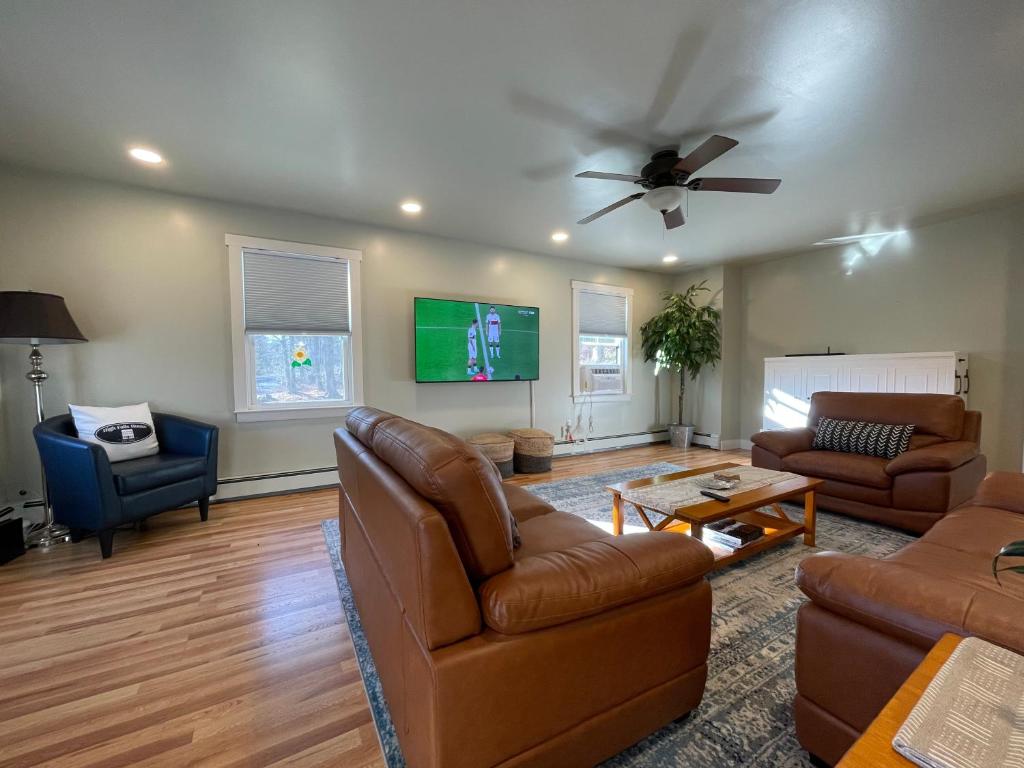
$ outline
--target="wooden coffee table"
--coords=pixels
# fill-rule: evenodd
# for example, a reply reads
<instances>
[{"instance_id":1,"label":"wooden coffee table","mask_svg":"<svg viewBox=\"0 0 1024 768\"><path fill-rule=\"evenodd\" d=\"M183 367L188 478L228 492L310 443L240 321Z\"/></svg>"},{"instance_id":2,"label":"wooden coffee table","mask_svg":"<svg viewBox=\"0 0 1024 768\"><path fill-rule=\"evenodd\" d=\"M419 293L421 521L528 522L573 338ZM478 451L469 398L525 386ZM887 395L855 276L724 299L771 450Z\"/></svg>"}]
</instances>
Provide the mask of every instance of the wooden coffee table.
<instances>
[{"instance_id":1,"label":"wooden coffee table","mask_svg":"<svg viewBox=\"0 0 1024 768\"><path fill-rule=\"evenodd\" d=\"M704 525L727 518L732 518L764 528L764 536L736 550L705 542L715 554L715 567L721 567L747 558L801 534L807 546L815 546L815 490L824 480L802 476L733 495L727 503L710 499L706 502L676 508L671 515L630 502L646 526L653 531L665 530L682 533L701 539ZM623 491L670 482L684 478L726 470L742 466L734 463L723 463L716 465L614 484L606 488L613 493L613 533L620 536L623 531ZM780 505L781 501L802 501L805 513L804 523L791 520ZM651 519L653 514L664 518L656 522ZM763 507L771 507L772 513L762 511Z\"/></svg>"}]
</instances>

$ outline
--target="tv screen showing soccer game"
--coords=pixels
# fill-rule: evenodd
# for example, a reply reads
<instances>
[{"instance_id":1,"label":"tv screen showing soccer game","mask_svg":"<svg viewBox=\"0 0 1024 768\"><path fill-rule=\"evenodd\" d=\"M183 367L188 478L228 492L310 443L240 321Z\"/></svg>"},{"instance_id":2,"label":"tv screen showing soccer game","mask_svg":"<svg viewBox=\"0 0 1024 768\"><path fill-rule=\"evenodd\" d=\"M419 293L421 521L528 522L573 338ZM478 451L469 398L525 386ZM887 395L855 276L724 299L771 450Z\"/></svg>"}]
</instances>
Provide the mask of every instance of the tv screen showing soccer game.
<instances>
[{"instance_id":1,"label":"tv screen showing soccer game","mask_svg":"<svg viewBox=\"0 0 1024 768\"><path fill-rule=\"evenodd\" d=\"M426 298L415 298L414 303L416 382L495 381L526 381L539 379L539 309L535 307Z\"/></svg>"}]
</instances>

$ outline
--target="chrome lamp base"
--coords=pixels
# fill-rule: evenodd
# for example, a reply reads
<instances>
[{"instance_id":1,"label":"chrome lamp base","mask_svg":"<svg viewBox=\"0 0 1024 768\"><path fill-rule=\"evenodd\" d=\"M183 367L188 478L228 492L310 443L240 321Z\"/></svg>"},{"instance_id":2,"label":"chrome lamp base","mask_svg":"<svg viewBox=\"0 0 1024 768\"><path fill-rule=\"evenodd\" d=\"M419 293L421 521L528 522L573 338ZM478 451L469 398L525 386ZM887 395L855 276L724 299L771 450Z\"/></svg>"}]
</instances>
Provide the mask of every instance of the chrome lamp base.
<instances>
[{"instance_id":1,"label":"chrome lamp base","mask_svg":"<svg viewBox=\"0 0 1024 768\"><path fill-rule=\"evenodd\" d=\"M71 538L70 530L66 526L55 523L40 523L33 526L26 532L25 541L26 547L33 548L47 549L58 544L69 542Z\"/></svg>"},{"instance_id":2,"label":"chrome lamp base","mask_svg":"<svg viewBox=\"0 0 1024 768\"><path fill-rule=\"evenodd\" d=\"M46 520L29 528L25 537L27 547L45 549L71 540L70 530L65 526L55 522L47 488L45 471L41 466L42 499ZM39 350L38 339L33 339L31 345L30 361L31 371L25 376L33 385L35 399L37 424L44 420L42 397L42 386L48 376L42 369L42 356Z\"/></svg>"}]
</instances>

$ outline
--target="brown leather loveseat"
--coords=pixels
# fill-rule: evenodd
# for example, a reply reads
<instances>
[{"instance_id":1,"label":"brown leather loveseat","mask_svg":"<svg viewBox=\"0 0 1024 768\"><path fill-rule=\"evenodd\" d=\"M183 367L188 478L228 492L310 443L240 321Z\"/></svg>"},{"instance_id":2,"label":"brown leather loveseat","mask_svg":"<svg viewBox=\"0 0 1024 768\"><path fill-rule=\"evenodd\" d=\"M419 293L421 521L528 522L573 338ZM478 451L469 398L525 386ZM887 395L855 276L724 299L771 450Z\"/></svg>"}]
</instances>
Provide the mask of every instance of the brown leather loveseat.
<instances>
[{"instance_id":1,"label":"brown leather loveseat","mask_svg":"<svg viewBox=\"0 0 1024 768\"><path fill-rule=\"evenodd\" d=\"M881 710L938 639L946 632L979 637L1024 654L1024 575L1005 573L998 583L992 573L992 559L1002 546L1024 538L1024 475L997 471L984 480L973 499L936 523L923 537L883 560L835 552L820 553L803 560L797 570L797 583L810 600L798 611L796 661L797 696L794 705L798 738L804 748L833 766Z\"/></svg>"},{"instance_id":2,"label":"brown leather loveseat","mask_svg":"<svg viewBox=\"0 0 1024 768\"><path fill-rule=\"evenodd\" d=\"M752 461L753 466L789 471L826 480L816 496L819 508L923 533L950 510L969 499L986 473L986 458L979 453L981 413L966 410L962 399L955 395L819 392L812 395L807 428L758 432L753 436ZM821 417L888 424L914 424L910 449L891 460L873 456L812 449L816 426Z\"/></svg>"},{"instance_id":3,"label":"brown leather loveseat","mask_svg":"<svg viewBox=\"0 0 1024 768\"><path fill-rule=\"evenodd\" d=\"M711 593L704 576L713 565L711 551L695 540L669 533L646 533L614 537L579 517L560 512L520 488L502 483L495 467L474 448L448 434L375 409L359 407L334 434L341 480L340 518L345 569L406 762L412 768L469 768L481 766L589 766L605 759L695 708L703 696L710 637ZM522 544L515 548L513 518Z\"/></svg>"}]
</instances>

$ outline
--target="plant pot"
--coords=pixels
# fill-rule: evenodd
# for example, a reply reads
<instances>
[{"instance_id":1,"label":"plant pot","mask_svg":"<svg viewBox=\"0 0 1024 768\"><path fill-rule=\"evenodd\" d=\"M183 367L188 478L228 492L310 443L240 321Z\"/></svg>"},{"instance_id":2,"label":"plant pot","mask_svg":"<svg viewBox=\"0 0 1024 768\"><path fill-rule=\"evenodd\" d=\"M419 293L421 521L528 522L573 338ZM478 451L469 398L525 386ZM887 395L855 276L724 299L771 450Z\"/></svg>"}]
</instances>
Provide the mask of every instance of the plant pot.
<instances>
[{"instance_id":1,"label":"plant pot","mask_svg":"<svg viewBox=\"0 0 1024 768\"><path fill-rule=\"evenodd\" d=\"M695 425L668 425L671 446L675 448L689 448L691 445L695 428Z\"/></svg>"}]
</instances>

